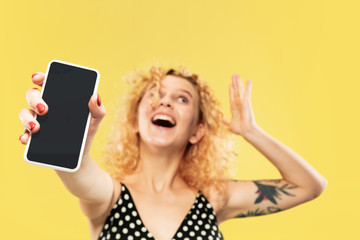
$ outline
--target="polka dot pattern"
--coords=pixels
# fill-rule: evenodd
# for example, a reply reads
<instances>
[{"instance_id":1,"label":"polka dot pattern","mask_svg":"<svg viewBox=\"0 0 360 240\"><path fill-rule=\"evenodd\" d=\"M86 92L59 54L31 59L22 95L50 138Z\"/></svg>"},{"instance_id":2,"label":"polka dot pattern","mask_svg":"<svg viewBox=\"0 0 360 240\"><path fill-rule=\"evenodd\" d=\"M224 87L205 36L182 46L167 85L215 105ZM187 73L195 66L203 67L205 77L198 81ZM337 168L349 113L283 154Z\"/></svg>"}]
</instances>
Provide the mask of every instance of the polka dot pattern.
<instances>
[{"instance_id":1,"label":"polka dot pattern","mask_svg":"<svg viewBox=\"0 0 360 240\"><path fill-rule=\"evenodd\" d=\"M99 236L98 240L109 239L111 240L116 239L130 239L155 240L151 233L147 230L138 213L133 200L126 186L122 184L122 189L119 199L114 205L104 224L104 226ZM196 199L193 205L171 240L195 239L200 240L212 239L215 240L223 240L223 237L218 227L215 213L211 205L202 193L199 190Z\"/></svg>"}]
</instances>

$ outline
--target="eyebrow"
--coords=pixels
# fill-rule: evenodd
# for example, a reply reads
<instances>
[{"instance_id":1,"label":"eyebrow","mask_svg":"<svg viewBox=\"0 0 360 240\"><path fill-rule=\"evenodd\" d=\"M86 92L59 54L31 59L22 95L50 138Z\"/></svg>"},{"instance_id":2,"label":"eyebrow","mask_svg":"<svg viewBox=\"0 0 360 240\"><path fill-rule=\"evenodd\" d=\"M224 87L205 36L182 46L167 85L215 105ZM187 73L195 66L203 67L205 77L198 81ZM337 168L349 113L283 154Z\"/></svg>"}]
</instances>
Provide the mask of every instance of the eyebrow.
<instances>
[{"instance_id":1,"label":"eyebrow","mask_svg":"<svg viewBox=\"0 0 360 240\"><path fill-rule=\"evenodd\" d=\"M192 94L188 91L184 89L178 89L178 90L186 93L192 98L193 98Z\"/></svg>"},{"instance_id":2,"label":"eyebrow","mask_svg":"<svg viewBox=\"0 0 360 240\"><path fill-rule=\"evenodd\" d=\"M174 89L177 91L181 91L187 93L193 100L193 97L191 93L189 91L185 89L180 88L178 89ZM155 84L154 84L148 89L150 90L154 88L155 86Z\"/></svg>"}]
</instances>

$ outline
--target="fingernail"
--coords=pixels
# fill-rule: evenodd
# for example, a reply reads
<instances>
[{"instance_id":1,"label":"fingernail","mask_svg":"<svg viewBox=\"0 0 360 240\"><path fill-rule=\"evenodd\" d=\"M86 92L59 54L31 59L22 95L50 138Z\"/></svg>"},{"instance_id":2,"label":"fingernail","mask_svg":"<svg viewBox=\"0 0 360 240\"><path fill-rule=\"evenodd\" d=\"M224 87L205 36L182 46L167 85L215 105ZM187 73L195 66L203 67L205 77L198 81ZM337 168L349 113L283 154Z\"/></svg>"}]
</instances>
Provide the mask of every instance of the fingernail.
<instances>
[{"instance_id":1,"label":"fingernail","mask_svg":"<svg viewBox=\"0 0 360 240\"><path fill-rule=\"evenodd\" d=\"M22 134L19 138L20 142L21 140L22 135L23 136Z\"/></svg>"},{"instance_id":2,"label":"fingernail","mask_svg":"<svg viewBox=\"0 0 360 240\"><path fill-rule=\"evenodd\" d=\"M36 107L39 113L43 112L45 110L45 106L41 103L40 103L36 105Z\"/></svg>"},{"instance_id":3,"label":"fingernail","mask_svg":"<svg viewBox=\"0 0 360 240\"><path fill-rule=\"evenodd\" d=\"M30 130L34 129L36 125L34 122L29 122Z\"/></svg>"},{"instance_id":4,"label":"fingernail","mask_svg":"<svg viewBox=\"0 0 360 240\"><path fill-rule=\"evenodd\" d=\"M37 74L38 76L38 73L34 73L32 76L33 79Z\"/></svg>"},{"instance_id":5,"label":"fingernail","mask_svg":"<svg viewBox=\"0 0 360 240\"><path fill-rule=\"evenodd\" d=\"M97 94L97 104L100 108L101 104L101 100L99 94Z\"/></svg>"}]
</instances>

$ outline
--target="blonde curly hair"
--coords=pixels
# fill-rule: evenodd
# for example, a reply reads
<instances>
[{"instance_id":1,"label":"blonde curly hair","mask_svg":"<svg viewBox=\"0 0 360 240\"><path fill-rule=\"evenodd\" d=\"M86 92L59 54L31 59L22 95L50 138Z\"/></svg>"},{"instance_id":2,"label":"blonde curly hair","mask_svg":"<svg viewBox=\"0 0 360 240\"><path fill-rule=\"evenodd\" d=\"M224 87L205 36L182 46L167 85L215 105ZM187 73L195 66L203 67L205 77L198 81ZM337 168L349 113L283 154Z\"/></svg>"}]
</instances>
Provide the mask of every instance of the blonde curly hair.
<instances>
[{"instance_id":1,"label":"blonde curly hair","mask_svg":"<svg viewBox=\"0 0 360 240\"><path fill-rule=\"evenodd\" d=\"M211 191L215 190L216 195L222 196L225 189L225 185L224 180L229 179L231 162L235 153L232 149L232 139L226 125L223 120L223 114L221 110L220 105L211 92L207 84L196 75L183 66L180 66L178 71L173 68L164 68L157 66L151 66L148 76L140 71L135 71L125 78L132 86L130 93L126 96L125 101L115 118L111 133L105 146L103 152L103 160L105 169L111 176L120 181L124 176L129 175L135 171L139 162L139 134L135 132L135 124L137 124L138 108L141 101L150 83L156 85L151 90L153 94L153 105L159 100L159 92L161 85L161 80L167 75L171 75L181 77L189 81L195 88L198 94L200 101L199 108L199 122L204 125L205 134L201 140L195 144L188 143L182 160L179 167L179 174L190 187L201 190L206 195Z\"/></svg>"}]
</instances>

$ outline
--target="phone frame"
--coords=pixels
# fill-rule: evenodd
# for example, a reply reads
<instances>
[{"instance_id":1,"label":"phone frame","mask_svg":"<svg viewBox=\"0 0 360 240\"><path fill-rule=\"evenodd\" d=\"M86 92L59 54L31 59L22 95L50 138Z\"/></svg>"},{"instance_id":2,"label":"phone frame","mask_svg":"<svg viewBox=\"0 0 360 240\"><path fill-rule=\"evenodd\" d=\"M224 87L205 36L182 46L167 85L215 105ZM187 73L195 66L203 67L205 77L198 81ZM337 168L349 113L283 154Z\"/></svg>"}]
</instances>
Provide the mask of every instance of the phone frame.
<instances>
[{"instance_id":1,"label":"phone frame","mask_svg":"<svg viewBox=\"0 0 360 240\"><path fill-rule=\"evenodd\" d=\"M24 154L24 158L26 162L30 164L49 168L62 171L69 172L74 172L78 171L81 165L84 150L85 144L87 137L90 121L91 116L91 112L89 110L89 113L86 124L85 131L83 136L83 140L81 146L79 157L77 165L74 169L56 166L49 164L41 163L33 161L27 158L27 156L31 140L32 134L29 134L29 140L28 140ZM100 74L96 69L79 65L77 64L66 62L61 60L53 59L48 63L44 81L42 86L41 89L41 99L43 95L43 94L46 84L50 67L53 62L55 62L80 68L82 68L88 70L95 71L97 75L94 89L93 93L94 95L97 91L99 82ZM35 118L36 120L38 115L35 112Z\"/></svg>"}]
</instances>

